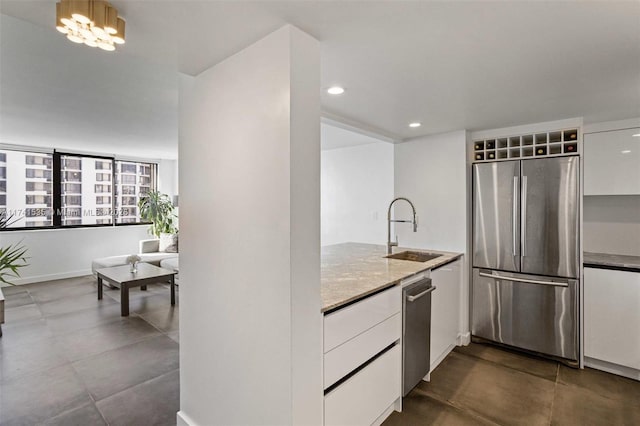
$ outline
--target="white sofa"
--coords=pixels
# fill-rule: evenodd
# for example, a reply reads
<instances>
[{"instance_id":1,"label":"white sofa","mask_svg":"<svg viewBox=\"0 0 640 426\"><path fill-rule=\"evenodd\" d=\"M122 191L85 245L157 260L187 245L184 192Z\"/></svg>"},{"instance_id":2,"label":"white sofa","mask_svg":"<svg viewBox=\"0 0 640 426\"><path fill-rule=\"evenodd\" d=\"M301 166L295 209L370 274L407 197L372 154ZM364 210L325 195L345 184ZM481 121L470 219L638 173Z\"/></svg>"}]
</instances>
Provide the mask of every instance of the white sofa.
<instances>
[{"instance_id":1,"label":"white sofa","mask_svg":"<svg viewBox=\"0 0 640 426\"><path fill-rule=\"evenodd\" d=\"M159 251L160 239L148 239L139 241L139 253L137 253L142 262L148 263L159 266L178 271L178 253L168 253ZM92 271L95 277L97 269L123 265L127 264L126 258L131 254L125 254L95 259L92 262Z\"/></svg>"}]
</instances>

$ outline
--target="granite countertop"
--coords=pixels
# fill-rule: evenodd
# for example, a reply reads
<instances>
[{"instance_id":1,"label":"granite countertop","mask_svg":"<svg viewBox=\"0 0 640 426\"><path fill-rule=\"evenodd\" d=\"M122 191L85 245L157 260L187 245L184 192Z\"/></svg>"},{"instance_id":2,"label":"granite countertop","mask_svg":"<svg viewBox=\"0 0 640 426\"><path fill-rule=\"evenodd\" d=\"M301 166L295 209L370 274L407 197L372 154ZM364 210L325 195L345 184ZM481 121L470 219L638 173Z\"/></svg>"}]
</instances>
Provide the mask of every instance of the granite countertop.
<instances>
[{"instance_id":1,"label":"granite countertop","mask_svg":"<svg viewBox=\"0 0 640 426\"><path fill-rule=\"evenodd\" d=\"M624 255L588 252L584 252L583 264L587 267L592 267L609 269L624 270L635 272L640 272L640 256Z\"/></svg>"},{"instance_id":2,"label":"granite countertop","mask_svg":"<svg viewBox=\"0 0 640 426\"><path fill-rule=\"evenodd\" d=\"M394 254L406 250L419 251L442 254L442 256L426 262L418 262L385 258L386 254L386 247L382 245L355 243L342 243L323 247L321 253L321 286L322 312L336 308L387 287L399 284L401 280L421 272L435 268L461 257L463 253L441 252L443 251L402 248L394 247Z\"/></svg>"}]
</instances>

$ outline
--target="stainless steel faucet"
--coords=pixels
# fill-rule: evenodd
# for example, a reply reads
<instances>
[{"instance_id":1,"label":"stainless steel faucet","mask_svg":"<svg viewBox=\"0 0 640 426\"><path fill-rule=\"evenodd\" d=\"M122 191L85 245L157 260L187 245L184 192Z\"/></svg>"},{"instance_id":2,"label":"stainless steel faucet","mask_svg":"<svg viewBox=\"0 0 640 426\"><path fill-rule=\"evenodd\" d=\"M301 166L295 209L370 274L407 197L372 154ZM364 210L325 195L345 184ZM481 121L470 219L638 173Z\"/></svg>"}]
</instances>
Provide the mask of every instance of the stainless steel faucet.
<instances>
[{"instance_id":1,"label":"stainless steel faucet","mask_svg":"<svg viewBox=\"0 0 640 426\"><path fill-rule=\"evenodd\" d=\"M416 210L413 204L409 199L402 197L398 197L393 200L389 205L387 219L388 223L387 244L387 254L392 254L392 247L397 247L398 243L397 234L396 237L396 241L394 242L391 241L391 222L402 223L413 223L413 232L417 232ZM409 203L412 209L413 213L413 220L391 220L391 210L394 203L399 200L403 200Z\"/></svg>"}]
</instances>

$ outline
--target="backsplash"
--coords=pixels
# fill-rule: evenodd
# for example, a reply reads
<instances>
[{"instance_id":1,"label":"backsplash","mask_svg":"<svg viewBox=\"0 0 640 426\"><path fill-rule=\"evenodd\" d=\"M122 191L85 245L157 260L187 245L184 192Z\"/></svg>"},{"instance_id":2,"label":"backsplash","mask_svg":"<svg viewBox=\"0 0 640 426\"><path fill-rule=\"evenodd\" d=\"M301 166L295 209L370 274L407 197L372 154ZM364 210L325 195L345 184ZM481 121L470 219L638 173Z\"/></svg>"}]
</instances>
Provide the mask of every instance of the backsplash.
<instances>
[{"instance_id":1,"label":"backsplash","mask_svg":"<svg viewBox=\"0 0 640 426\"><path fill-rule=\"evenodd\" d=\"M583 245L585 251L615 254L635 255L640 256L640 195L618 195L614 196L584 196L584 215L583 219L584 232L583 236L584 240Z\"/></svg>"}]
</instances>

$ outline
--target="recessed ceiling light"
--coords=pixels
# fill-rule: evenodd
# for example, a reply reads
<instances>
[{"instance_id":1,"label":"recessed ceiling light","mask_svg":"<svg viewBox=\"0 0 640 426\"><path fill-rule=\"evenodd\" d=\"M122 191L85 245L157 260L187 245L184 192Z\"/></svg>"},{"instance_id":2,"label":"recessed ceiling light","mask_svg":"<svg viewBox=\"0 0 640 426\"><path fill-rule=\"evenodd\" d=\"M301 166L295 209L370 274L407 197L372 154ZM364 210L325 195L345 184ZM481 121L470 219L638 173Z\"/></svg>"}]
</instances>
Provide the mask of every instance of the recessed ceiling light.
<instances>
[{"instance_id":1,"label":"recessed ceiling light","mask_svg":"<svg viewBox=\"0 0 640 426\"><path fill-rule=\"evenodd\" d=\"M640 137L640 133L636 133L638 134L633 134L632 137Z\"/></svg>"},{"instance_id":2,"label":"recessed ceiling light","mask_svg":"<svg viewBox=\"0 0 640 426\"><path fill-rule=\"evenodd\" d=\"M345 89L341 87L337 86L332 86L334 87L331 87L326 91L330 94L335 95L339 95L344 93L345 91Z\"/></svg>"},{"instance_id":3,"label":"recessed ceiling light","mask_svg":"<svg viewBox=\"0 0 640 426\"><path fill-rule=\"evenodd\" d=\"M421 125L421 123L419 122L413 122L409 124L409 127L414 128L420 127Z\"/></svg>"},{"instance_id":4,"label":"recessed ceiling light","mask_svg":"<svg viewBox=\"0 0 640 426\"><path fill-rule=\"evenodd\" d=\"M626 154L631 153L631 150L622 150L621 152L622 154Z\"/></svg>"}]
</instances>

